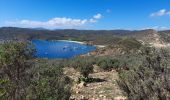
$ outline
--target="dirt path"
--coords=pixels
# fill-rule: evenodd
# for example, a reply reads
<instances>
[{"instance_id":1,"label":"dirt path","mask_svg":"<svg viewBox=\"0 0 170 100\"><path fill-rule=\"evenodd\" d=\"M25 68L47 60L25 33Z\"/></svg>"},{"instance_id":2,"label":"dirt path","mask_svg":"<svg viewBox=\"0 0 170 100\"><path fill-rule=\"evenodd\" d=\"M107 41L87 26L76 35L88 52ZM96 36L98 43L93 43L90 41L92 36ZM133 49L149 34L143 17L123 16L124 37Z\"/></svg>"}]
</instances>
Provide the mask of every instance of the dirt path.
<instances>
[{"instance_id":1,"label":"dirt path","mask_svg":"<svg viewBox=\"0 0 170 100\"><path fill-rule=\"evenodd\" d=\"M118 73L116 71L113 71L109 72L96 72L90 75L90 77L96 78L96 79L98 78L105 81L100 82L97 82L89 83L85 86L80 86L76 84L74 84L73 89L72 98L74 98L74 100L84 100L82 99L87 100L124 100L127 98L123 96L123 92L120 90L118 85L116 81L117 79L118 81ZM79 74L74 71L74 69L67 69L66 74L72 78L72 79L76 79L76 78Z\"/></svg>"}]
</instances>

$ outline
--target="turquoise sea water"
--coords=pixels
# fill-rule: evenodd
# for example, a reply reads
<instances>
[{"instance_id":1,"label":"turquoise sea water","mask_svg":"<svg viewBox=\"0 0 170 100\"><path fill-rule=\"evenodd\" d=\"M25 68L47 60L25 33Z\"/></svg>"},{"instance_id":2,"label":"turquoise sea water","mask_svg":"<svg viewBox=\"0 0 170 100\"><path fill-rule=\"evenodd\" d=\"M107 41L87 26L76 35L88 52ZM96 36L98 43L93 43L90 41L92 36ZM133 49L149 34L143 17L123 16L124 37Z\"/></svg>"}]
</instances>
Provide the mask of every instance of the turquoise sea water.
<instances>
[{"instance_id":1,"label":"turquoise sea water","mask_svg":"<svg viewBox=\"0 0 170 100\"><path fill-rule=\"evenodd\" d=\"M32 41L35 46L36 50L36 57L41 58L47 58L51 59L58 58L71 58L78 55L85 54L92 51L96 50L96 47L78 43L69 41L54 41L38 40L34 40Z\"/></svg>"}]
</instances>

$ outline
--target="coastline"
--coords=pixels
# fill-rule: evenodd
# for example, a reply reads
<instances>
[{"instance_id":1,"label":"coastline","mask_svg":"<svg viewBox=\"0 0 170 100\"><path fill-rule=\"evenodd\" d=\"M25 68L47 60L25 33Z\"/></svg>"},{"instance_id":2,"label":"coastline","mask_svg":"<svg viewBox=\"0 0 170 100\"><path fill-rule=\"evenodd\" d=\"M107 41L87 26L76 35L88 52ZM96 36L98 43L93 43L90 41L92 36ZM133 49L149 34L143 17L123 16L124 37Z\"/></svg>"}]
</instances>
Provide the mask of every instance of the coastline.
<instances>
[{"instance_id":1,"label":"coastline","mask_svg":"<svg viewBox=\"0 0 170 100\"><path fill-rule=\"evenodd\" d=\"M77 41L67 40L56 40L59 41L72 42L82 44L87 44L84 42Z\"/></svg>"},{"instance_id":2,"label":"coastline","mask_svg":"<svg viewBox=\"0 0 170 100\"><path fill-rule=\"evenodd\" d=\"M105 48L107 46L103 45L93 45L99 48Z\"/></svg>"},{"instance_id":3,"label":"coastline","mask_svg":"<svg viewBox=\"0 0 170 100\"><path fill-rule=\"evenodd\" d=\"M66 40L56 40L59 41L72 42L82 44L88 45L88 43L78 41ZM92 45L98 48L103 48L107 46L104 45Z\"/></svg>"}]
</instances>

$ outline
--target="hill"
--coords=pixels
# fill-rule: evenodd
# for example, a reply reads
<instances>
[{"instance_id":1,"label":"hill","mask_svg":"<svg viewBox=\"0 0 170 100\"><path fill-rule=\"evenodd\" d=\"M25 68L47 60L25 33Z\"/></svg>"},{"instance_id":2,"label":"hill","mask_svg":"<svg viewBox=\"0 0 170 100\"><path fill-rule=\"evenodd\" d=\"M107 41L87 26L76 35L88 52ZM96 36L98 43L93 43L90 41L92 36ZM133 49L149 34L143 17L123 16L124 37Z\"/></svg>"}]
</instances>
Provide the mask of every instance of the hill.
<instances>
[{"instance_id":1,"label":"hill","mask_svg":"<svg viewBox=\"0 0 170 100\"><path fill-rule=\"evenodd\" d=\"M143 30L133 30L135 31L127 30L80 30L72 29L54 30L49 30L40 28L36 29L25 28L9 27L4 27L0 28L0 39L3 40L9 39L28 40L39 39L52 40L56 40L67 39L74 40L91 42L94 44L98 44L102 45L104 44L106 45L118 43L116 42L122 39L121 38L127 37L131 37L136 39L142 42L155 43L161 44L165 42L170 42L169 38L170 36L170 31L156 31L151 29Z\"/></svg>"}]
</instances>

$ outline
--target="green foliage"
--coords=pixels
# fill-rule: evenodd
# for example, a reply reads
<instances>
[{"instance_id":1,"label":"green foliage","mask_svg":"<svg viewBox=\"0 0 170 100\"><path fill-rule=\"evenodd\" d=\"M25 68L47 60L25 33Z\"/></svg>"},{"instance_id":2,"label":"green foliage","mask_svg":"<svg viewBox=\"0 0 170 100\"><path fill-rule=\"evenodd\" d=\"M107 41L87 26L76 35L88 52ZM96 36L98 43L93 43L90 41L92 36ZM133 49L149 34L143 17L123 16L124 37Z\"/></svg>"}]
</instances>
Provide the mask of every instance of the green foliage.
<instances>
[{"instance_id":1,"label":"green foliage","mask_svg":"<svg viewBox=\"0 0 170 100\"><path fill-rule=\"evenodd\" d=\"M162 40L165 42L169 43L170 41L170 31L166 30L168 31L163 31L159 32L159 36L161 37L161 41Z\"/></svg>"},{"instance_id":2,"label":"green foliage","mask_svg":"<svg viewBox=\"0 0 170 100\"><path fill-rule=\"evenodd\" d=\"M167 62L169 58L168 53L164 50L158 50L154 48L148 47L144 47L141 51L141 56L138 57L141 57L143 64L138 65L140 66L131 67L130 70L126 71L123 71L119 73L120 81L119 79L118 83L121 89L123 89L126 93L129 99L132 100L168 100L170 97L170 84L169 80L170 70L167 65Z\"/></svg>"},{"instance_id":3,"label":"green foliage","mask_svg":"<svg viewBox=\"0 0 170 100\"><path fill-rule=\"evenodd\" d=\"M70 78L69 78L63 74L62 66L58 63L55 67L54 65L44 66L46 62L44 60L44 63L40 62L34 62L38 60L32 59L35 51L32 47L32 45L26 43L11 41L13 42L10 42L4 43L0 45L0 99L3 100L26 100L24 99L31 100L67 100L70 96L70 90L71 82Z\"/></svg>"},{"instance_id":4,"label":"green foliage","mask_svg":"<svg viewBox=\"0 0 170 100\"><path fill-rule=\"evenodd\" d=\"M78 71L85 77L88 77L89 74L93 72L93 65L90 63L84 62L80 64L81 65L77 67Z\"/></svg>"},{"instance_id":5,"label":"green foliage","mask_svg":"<svg viewBox=\"0 0 170 100\"><path fill-rule=\"evenodd\" d=\"M83 76L84 77L88 77L89 74L93 72L93 64L88 62L89 61L84 60L80 60L82 61L78 63L76 67L76 68Z\"/></svg>"},{"instance_id":6,"label":"green foliage","mask_svg":"<svg viewBox=\"0 0 170 100\"><path fill-rule=\"evenodd\" d=\"M98 78L86 77L80 77L79 76L78 81L77 83L81 83L82 81L86 83L99 82L101 82L106 81L106 80Z\"/></svg>"},{"instance_id":7,"label":"green foliage","mask_svg":"<svg viewBox=\"0 0 170 100\"><path fill-rule=\"evenodd\" d=\"M118 42L118 46L121 48L125 51L129 52L131 50L137 50L143 45L141 43L134 38L125 38L123 39Z\"/></svg>"},{"instance_id":8,"label":"green foliage","mask_svg":"<svg viewBox=\"0 0 170 100\"><path fill-rule=\"evenodd\" d=\"M113 69L118 71L120 70L124 70L122 69L127 70L130 68L128 67L134 67L132 66L141 64L141 62L139 58L139 57L136 56L132 54L121 54L123 55L109 56L97 57L96 59L96 63L99 67L100 69L105 71L109 71Z\"/></svg>"},{"instance_id":9,"label":"green foliage","mask_svg":"<svg viewBox=\"0 0 170 100\"><path fill-rule=\"evenodd\" d=\"M80 77L79 76L78 81L77 83L86 82L84 83L92 82L92 78L86 77Z\"/></svg>"},{"instance_id":10,"label":"green foliage","mask_svg":"<svg viewBox=\"0 0 170 100\"><path fill-rule=\"evenodd\" d=\"M10 89L10 81L6 79L0 79L0 98L3 99L7 99L7 96L6 95L8 91L6 91Z\"/></svg>"},{"instance_id":11,"label":"green foliage","mask_svg":"<svg viewBox=\"0 0 170 100\"><path fill-rule=\"evenodd\" d=\"M42 67L38 69L37 74L34 75L34 79L36 80L32 80L31 85L29 88L28 94L27 97L28 100L68 100L71 95L71 90L70 92L71 81L69 77L63 75L63 71L61 67L59 66L43 66L45 67L40 66Z\"/></svg>"},{"instance_id":12,"label":"green foliage","mask_svg":"<svg viewBox=\"0 0 170 100\"><path fill-rule=\"evenodd\" d=\"M98 60L97 65L103 70L107 70L108 71L114 68L115 69L117 69L120 65L120 63L118 59L106 58L102 58Z\"/></svg>"},{"instance_id":13,"label":"green foliage","mask_svg":"<svg viewBox=\"0 0 170 100\"><path fill-rule=\"evenodd\" d=\"M2 98L7 97L10 99L15 99L19 100L24 98L25 94L25 88L29 85L29 81L30 79L31 73L29 69L30 69L34 66L32 62L30 61L29 60L34 57L31 55L35 52L34 51L32 48L28 48L28 45L31 46L30 44L19 42L11 41L13 42L10 42L4 43L0 45L0 76L2 80L7 80L9 81L5 84L0 83L2 84L0 85L4 86L3 90L5 90L4 95L2 95Z\"/></svg>"},{"instance_id":14,"label":"green foliage","mask_svg":"<svg viewBox=\"0 0 170 100\"><path fill-rule=\"evenodd\" d=\"M141 55L139 55L128 53L130 54L125 54L118 56L115 57L119 60L120 63L119 68L123 68L124 69L129 68L127 69L132 68L138 66L141 64L142 64L142 60Z\"/></svg>"},{"instance_id":15,"label":"green foliage","mask_svg":"<svg viewBox=\"0 0 170 100\"><path fill-rule=\"evenodd\" d=\"M80 73L84 78L88 78L89 74L93 72L93 66L94 62L91 60L87 58L89 57L85 58L87 57L77 57L73 59L72 58L71 66L76 69L76 70L80 72Z\"/></svg>"}]
</instances>

